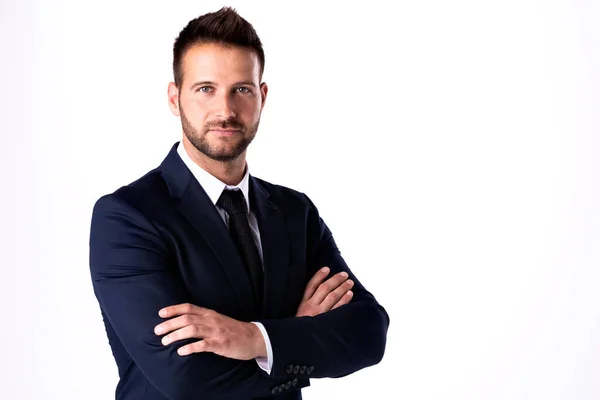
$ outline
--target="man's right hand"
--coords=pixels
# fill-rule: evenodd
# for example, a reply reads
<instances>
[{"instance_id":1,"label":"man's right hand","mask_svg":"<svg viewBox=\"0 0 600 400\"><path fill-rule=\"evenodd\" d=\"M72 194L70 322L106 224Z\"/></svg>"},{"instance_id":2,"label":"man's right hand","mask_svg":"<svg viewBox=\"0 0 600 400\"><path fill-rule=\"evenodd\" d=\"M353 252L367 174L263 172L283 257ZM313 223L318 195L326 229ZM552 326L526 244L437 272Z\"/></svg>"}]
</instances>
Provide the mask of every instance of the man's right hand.
<instances>
[{"instance_id":1,"label":"man's right hand","mask_svg":"<svg viewBox=\"0 0 600 400\"><path fill-rule=\"evenodd\" d=\"M296 315L297 317L306 316L313 316L321 314L346 304L351 301L353 294L351 290L354 284L353 280L348 279L348 274L345 272L338 273L324 282L329 273L329 267L324 267L316 273L308 283L305 290L303 298Z\"/></svg>"}]
</instances>

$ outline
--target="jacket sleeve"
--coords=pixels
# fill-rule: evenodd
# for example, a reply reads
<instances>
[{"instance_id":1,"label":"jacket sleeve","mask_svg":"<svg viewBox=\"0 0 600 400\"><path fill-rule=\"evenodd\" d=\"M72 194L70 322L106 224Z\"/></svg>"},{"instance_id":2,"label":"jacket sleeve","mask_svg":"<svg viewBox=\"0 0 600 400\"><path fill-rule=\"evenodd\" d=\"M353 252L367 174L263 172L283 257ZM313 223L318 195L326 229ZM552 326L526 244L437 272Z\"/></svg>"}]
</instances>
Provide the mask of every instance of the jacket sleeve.
<instances>
[{"instance_id":1,"label":"jacket sleeve","mask_svg":"<svg viewBox=\"0 0 600 400\"><path fill-rule=\"evenodd\" d=\"M261 371L254 360L242 361L222 357L212 353L196 353L183 357L177 354L177 348L198 339L189 339L162 346L161 337L154 334L154 327L165 320L157 315L162 307L189 302L189 298L172 263L174 259L157 229L140 211L113 194L102 197L95 204L92 216L90 238L90 267L94 291L103 312L128 354L151 383L168 398L177 399L221 398L232 399L267 396L280 385L290 386L291 380L277 380ZM300 388L309 384L307 379L301 380L295 379L293 387Z\"/></svg>"},{"instance_id":2,"label":"jacket sleeve","mask_svg":"<svg viewBox=\"0 0 600 400\"><path fill-rule=\"evenodd\" d=\"M330 311L313 317L297 317L281 319L261 320L270 338L273 351L273 362L272 375L276 378L306 377L317 378L345 376L363 368L379 363L384 355L389 318L385 310L364 287L350 270L337 247L331 232L319 215L313 203L306 197L309 204L309 211L307 215L307 275L310 279L322 266L328 266L333 274L346 271L354 282L352 301L348 304Z\"/></svg>"}]
</instances>

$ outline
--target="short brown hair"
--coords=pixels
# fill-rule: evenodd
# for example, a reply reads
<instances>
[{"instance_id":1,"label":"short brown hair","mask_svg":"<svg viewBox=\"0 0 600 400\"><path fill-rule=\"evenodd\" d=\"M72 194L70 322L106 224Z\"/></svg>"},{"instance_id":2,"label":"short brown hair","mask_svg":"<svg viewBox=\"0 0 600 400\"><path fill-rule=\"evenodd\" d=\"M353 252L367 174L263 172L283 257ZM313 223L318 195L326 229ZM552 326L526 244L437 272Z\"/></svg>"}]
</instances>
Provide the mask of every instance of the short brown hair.
<instances>
[{"instance_id":1,"label":"short brown hair","mask_svg":"<svg viewBox=\"0 0 600 400\"><path fill-rule=\"evenodd\" d=\"M173 48L173 68L174 80L177 87L180 87L183 80L183 73L181 67L181 63L184 53L192 46L198 44L214 43L219 44L241 46L255 51L259 59L260 65L260 75L261 79L264 71L265 58L262 43L252 25L238 14L235 9L228 7L223 7L218 11L202 15L190 21L187 25L179 34L175 41Z\"/></svg>"}]
</instances>

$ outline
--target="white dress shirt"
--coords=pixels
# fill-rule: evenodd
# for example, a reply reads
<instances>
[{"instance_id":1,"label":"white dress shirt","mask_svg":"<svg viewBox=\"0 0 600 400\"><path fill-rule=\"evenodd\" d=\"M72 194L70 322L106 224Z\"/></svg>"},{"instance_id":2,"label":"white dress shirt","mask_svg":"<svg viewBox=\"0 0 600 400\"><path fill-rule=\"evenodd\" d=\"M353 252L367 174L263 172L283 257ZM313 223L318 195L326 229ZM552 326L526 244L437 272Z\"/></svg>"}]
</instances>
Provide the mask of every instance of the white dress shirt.
<instances>
[{"instance_id":1,"label":"white dress shirt","mask_svg":"<svg viewBox=\"0 0 600 400\"><path fill-rule=\"evenodd\" d=\"M262 262L263 260L263 255L260 236L257 219L250 207L249 194L249 170L246 164L246 171L243 178L239 184L235 186L227 185L203 169L192 160L181 142L177 146L177 151L182 160L205 191L216 208L224 222L228 228L229 218L228 213L217 205L217 201L224 190L241 190L246 201L248 212L248 220L253 237L258 250ZM272 368L273 358L271 344L267 333L263 325L258 322L252 322L258 327L265 341L267 352L267 357L258 357L256 360L260 368L270 374Z\"/></svg>"}]
</instances>

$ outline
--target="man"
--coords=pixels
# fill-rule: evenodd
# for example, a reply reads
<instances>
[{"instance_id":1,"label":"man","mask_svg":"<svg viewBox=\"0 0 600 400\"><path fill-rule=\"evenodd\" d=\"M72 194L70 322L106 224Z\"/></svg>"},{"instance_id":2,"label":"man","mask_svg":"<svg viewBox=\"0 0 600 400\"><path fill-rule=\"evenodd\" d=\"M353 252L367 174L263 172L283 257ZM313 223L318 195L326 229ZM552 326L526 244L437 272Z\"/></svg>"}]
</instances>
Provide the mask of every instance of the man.
<instances>
[{"instance_id":1,"label":"man","mask_svg":"<svg viewBox=\"0 0 600 400\"><path fill-rule=\"evenodd\" d=\"M300 389L309 385L309 378L340 377L378 363L383 357L389 320L385 311L355 277L342 258L332 236L313 203L302 193L249 176L245 152L256 133L269 88L262 80L264 55L261 42L252 26L232 9L225 8L190 21L174 43L174 82L169 84L168 98L171 111L182 120L183 138L175 144L160 166L134 182L100 198L94 206L90 238L90 264L92 280L120 378L116 391L116 399L301 399Z\"/></svg>"}]
</instances>

